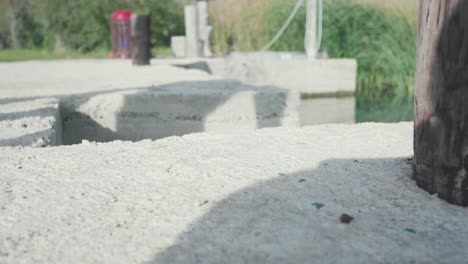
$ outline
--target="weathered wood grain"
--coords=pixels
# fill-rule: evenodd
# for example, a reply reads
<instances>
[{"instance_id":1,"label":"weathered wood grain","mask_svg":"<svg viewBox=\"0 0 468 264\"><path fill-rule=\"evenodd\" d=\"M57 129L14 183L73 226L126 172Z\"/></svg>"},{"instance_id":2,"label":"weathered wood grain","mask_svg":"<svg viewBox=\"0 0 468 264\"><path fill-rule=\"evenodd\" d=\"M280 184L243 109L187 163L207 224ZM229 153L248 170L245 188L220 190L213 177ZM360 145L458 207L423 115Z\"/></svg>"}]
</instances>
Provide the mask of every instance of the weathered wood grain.
<instances>
[{"instance_id":1,"label":"weathered wood grain","mask_svg":"<svg viewBox=\"0 0 468 264\"><path fill-rule=\"evenodd\" d=\"M468 207L468 60L468 0L420 0L417 65L415 91L415 121L414 144L414 176L418 185L431 193L437 193L439 197L452 203Z\"/></svg>"},{"instance_id":2,"label":"weathered wood grain","mask_svg":"<svg viewBox=\"0 0 468 264\"><path fill-rule=\"evenodd\" d=\"M132 15L131 22L131 53L134 66L135 65L149 65L151 56L150 33L150 15Z\"/></svg>"}]
</instances>

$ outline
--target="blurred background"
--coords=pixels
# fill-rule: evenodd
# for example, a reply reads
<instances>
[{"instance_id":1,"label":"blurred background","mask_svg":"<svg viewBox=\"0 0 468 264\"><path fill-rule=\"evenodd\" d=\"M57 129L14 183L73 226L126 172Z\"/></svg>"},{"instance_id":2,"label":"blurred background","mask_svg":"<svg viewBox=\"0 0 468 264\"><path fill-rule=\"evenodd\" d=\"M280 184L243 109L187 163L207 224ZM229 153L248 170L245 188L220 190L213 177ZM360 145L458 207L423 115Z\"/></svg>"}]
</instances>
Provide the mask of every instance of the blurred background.
<instances>
[{"instance_id":1,"label":"blurred background","mask_svg":"<svg viewBox=\"0 0 468 264\"><path fill-rule=\"evenodd\" d=\"M322 51L327 51L329 58L356 58L359 65L356 96L356 122L374 121L385 122L411 121L413 117L413 88L415 67L418 6L418 0L324 0ZM111 49L110 18L115 10L124 9L151 14L151 34L152 54L156 57L171 57L170 42L171 36L184 35L184 6L192 0L0 0L0 61L12 61L38 59L86 58L108 58ZM213 50L216 56L221 56L233 51L258 51L275 35L290 13L297 0L211 0L210 5L210 22L213 26L212 39ZM301 9L285 33L271 49L273 51L304 51L305 10Z\"/></svg>"}]
</instances>

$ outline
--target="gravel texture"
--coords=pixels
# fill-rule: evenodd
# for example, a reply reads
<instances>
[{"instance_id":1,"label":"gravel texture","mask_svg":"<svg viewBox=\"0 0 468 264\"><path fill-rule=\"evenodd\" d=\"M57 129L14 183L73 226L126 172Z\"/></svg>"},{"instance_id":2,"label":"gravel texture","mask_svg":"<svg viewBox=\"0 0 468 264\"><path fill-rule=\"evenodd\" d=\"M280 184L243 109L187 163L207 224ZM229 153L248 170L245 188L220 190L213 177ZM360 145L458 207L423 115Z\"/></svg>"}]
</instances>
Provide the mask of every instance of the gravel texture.
<instances>
[{"instance_id":1,"label":"gravel texture","mask_svg":"<svg viewBox=\"0 0 468 264\"><path fill-rule=\"evenodd\" d=\"M85 142L79 145L44 148L0 148L0 263L465 263L468 258L468 209L450 205L419 189L411 179L412 123L395 124L328 125L300 128L279 128L218 134L203 133L152 141L99 143ZM355 218L348 224L341 223L340 218L345 213Z\"/></svg>"}]
</instances>

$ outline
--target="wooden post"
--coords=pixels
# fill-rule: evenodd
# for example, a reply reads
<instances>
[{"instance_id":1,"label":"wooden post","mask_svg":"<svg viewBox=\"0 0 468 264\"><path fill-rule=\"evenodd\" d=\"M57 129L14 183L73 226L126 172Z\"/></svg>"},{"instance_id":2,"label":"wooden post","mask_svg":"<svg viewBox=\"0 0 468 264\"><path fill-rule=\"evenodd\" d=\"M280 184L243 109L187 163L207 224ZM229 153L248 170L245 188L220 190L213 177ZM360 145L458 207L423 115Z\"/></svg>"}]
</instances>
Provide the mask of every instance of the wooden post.
<instances>
[{"instance_id":1,"label":"wooden post","mask_svg":"<svg viewBox=\"0 0 468 264\"><path fill-rule=\"evenodd\" d=\"M131 53L132 57L133 65L149 65L150 63L151 54L150 33L150 15L139 15L133 14L131 18Z\"/></svg>"},{"instance_id":2,"label":"wooden post","mask_svg":"<svg viewBox=\"0 0 468 264\"><path fill-rule=\"evenodd\" d=\"M415 91L414 171L414 175L417 185L431 193L437 193L439 197L457 205L468 206L468 0L420 0L417 65Z\"/></svg>"}]
</instances>

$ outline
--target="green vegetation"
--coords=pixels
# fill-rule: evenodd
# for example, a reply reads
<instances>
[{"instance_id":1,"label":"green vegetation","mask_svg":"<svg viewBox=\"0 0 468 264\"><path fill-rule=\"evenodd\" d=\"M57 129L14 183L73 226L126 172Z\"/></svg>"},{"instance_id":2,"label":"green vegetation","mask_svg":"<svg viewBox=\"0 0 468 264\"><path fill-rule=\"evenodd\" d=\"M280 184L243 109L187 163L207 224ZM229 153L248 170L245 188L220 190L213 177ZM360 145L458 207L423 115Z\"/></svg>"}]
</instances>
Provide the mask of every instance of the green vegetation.
<instances>
[{"instance_id":1,"label":"green vegetation","mask_svg":"<svg viewBox=\"0 0 468 264\"><path fill-rule=\"evenodd\" d=\"M348 57L357 58L359 66L357 98L358 121L392 121L411 120L413 116L412 100L416 54L416 45L417 27L416 23L393 11L369 5L357 5L347 1L338 1L326 1L326 14L324 18L324 24L334 26L326 26L323 33L324 37L323 47L327 50L330 56L339 58Z\"/></svg>"},{"instance_id":2,"label":"green vegetation","mask_svg":"<svg viewBox=\"0 0 468 264\"><path fill-rule=\"evenodd\" d=\"M158 47L154 47L151 52L153 56L161 58L168 57L169 57L173 56L172 51L170 47L160 46Z\"/></svg>"},{"instance_id":3,"label":"green vegetation","mask_svg":"<svg viewBox=\"0 0 468 264\"><path fill-rule=\"evenodd\" d=\"M97 58L108 58L110 53L106 50L101 50L95 51L88 53L84 53L76 51L67 51L62 53L58 53L46 50L32 49L23 49L19 50L12 49L0 50L0 62L24 61L27 60L44 60L67 59L74 59Z\"/></svg>"},{"instance_id":4,"label":"green vegetation","mask_svg":"<svg viewBox=\"0 0 468 264\"><path fill-rule=\"evenodd\" d=\"M417 0L325 0L323 25L324 24L322 51L326 51L331 58L357 58L359 66L357 97L357 121L383 121L387 122L409 120L413 119L413 89L416 49L417 13ZM0 0L0 48L14 48L19 50L0 51L0 61L91 57L107 57L110 46L109 22L113 11L120 9L129 9L142 14L150 13L152 17L152 35L153 53L161 57L171 54L167 48L171 36L184 34L183 5L188 0L32 0ZM223 54L232 50L245 51L259 50L274 36L295 5L296 0L212 0L210 5L212 23L214 27L213 35L214 49L217 54ZM304 51L305 10L301 9L282 38L272 47L272 51ZM66 51L57 54L57 45Z\"/></svg>"},{"instance_id":5,"label":"green vegetation","mask_svg":"<svg viewBox=\"0 0 468 264\"><path fill-rule=\"evenodd\" d=\"M415 9L404 8L404 13L393 7L399 1L381 1L380 4L345 0L325 0L323 24L324 25L322 51L326 51L331 58L357 58L359 66L357 85L357 122L380 121L391 122L413 120L413 88L416 52L416 39L417 33L416 11L410 12ZM223 10L214 4L213 16L215 20L214 35L216 44L215 48L218 53L224 53L233 48L242 51L259 50L274 36L295 5L296 0L259 0L256 6L250 6L248 2L239 0L239 4L244 4L246 9L251 10L244 12L240 11L224 14L220 14ZM271 49L275 51L304 51L305 10L301 9L286 32ZM241 30L229 26L238 19L241 23ZM238 15L242 17L231 17Z\"/></svg>"},{"instance_id":6,"label":"green vegetation","mask_svg":"<svg viewBox=\"0 0 468 264\"><path fill-rule=\"evenodd\" d=\"M152 23L151 28L151 44L156 47L169 46L171 36L184 34L183 15L183 1L139 0L0 0L0 48L29 49L38 49L53 50L58 39L64 45L66 49L86 53L91 53L97 50L110 49L110 29L109 24L113 12L117 10L128 9L140 14L150 14Z\"/></svg>"}]
</instances>

